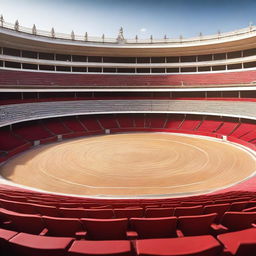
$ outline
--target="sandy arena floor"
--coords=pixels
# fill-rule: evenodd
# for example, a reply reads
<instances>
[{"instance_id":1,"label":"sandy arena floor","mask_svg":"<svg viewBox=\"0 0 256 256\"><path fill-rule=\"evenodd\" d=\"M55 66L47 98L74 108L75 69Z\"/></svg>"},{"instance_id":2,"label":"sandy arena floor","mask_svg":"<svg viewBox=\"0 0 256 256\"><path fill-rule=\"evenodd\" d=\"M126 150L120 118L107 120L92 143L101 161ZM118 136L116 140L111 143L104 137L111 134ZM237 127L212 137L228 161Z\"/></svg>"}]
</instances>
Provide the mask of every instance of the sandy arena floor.
<instances>
[{"instance_id":1,"label":"sandy arena floor","mask_svg":"<svg viewBox=\"0 0 256 256\"><path fill-rule=\"evenodd\" d=\"M61 142L38 147L24 153L14 158L1 167L1 175L7 179L19 184L54 192L96 196L102 195L121 196L180 194L203 193L232 185L245 179L256 171L256 161L252 154L228 143L222 143L211 140L193 137L159 133L132 133L130 134L121 134L89 137Z\"/></svg>"}]
</instances>

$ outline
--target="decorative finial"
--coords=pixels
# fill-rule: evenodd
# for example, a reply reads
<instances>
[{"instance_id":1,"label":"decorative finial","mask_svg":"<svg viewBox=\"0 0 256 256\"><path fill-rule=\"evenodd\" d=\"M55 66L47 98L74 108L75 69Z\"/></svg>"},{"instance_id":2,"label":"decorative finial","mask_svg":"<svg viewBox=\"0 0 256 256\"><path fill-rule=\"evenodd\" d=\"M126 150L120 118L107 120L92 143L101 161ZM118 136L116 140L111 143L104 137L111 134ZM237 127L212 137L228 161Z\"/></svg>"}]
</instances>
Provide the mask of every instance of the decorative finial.
<instances>
[{"instance_id":1,"label":"decorative finial","mask_svg":"<svg viewBox=\"0 0 256 256\"><path fill-rule=\"evenodd\" d=\"M86 32L84 36L84 40L87 41L88 41L88 33Z\"/></svg>"},{"instance_id":2,"label":"decorative finial","mask_svg":"<svg viewBox=\"0 0 256 256\"><path fill-rule=\"evenodd\" d=\"M218 30L218 37L219 39L221 35L221 31L219 30Z\"/></svg>"},{"instance_id":3,"label":"decorative finial","mask_svg":"<svg viewBox=\"0 0 256 256\"><path fill-rule=\"evenodd\" d=\"M1 25L3 28L4 19L2 14L1 13L0 20Z\"/></svg>"},{"instance_id":4,"label":"decorative finial","mask_svg":"<svg viewBox=\"0 0 256 256\"><path fill-rule=\"evenodd\" d=\"M55 31L53 27L52 26L51 33L52 38L55 38Z\"/></svg>"},{"instance_id":5,"label":"decorative finial","mask_svg":"<svg viewBox=\"0 0 256 256\"><path fill-rule=\"evenodd\" d=\"M125 39L123 33L123 27L120 27L118 35L116 40L117 40L118 43L124 43L125 41Z\"/></svg>"},{"instance_id":6,"label":"decorative finial","mask_svg":"<svg viewBox=\"0 0 256 256\"><path fill-rule=\"evenodd\" d=\"M250 21L249 26L250 31L252 31L253 23L254 22Z\"/></svg>"},{"instance_id":7,"label":"decorative finial","mask_svg":"<svg viewBox=\"0 0 256 256\"><path fill-rule=\"evenodd\" d=\"M71 39L74 40L75 40L75 34L73 30L72 29L71 35Z\"/></svg>"},{"instance_id":8,"label":"decorative finial","mask_svg":"<svg viewBox=\"0 0 256 256\"><path fill-rule=\"evenodd\" d=\"M19 31L19 24L18 20L16 20L14 25L14 29L17 31Z\"/></svg>"},{"instance_id":9,"label":"decorative finial","mask_svg":"<svg viewBox=\"0 0 256 256\"><path fill-rule=\"evenodd\" d=\"M32 34L35 35L37 34L37 30L35 24L33 24L32 30Z\"/></svg>"}]
</instances>

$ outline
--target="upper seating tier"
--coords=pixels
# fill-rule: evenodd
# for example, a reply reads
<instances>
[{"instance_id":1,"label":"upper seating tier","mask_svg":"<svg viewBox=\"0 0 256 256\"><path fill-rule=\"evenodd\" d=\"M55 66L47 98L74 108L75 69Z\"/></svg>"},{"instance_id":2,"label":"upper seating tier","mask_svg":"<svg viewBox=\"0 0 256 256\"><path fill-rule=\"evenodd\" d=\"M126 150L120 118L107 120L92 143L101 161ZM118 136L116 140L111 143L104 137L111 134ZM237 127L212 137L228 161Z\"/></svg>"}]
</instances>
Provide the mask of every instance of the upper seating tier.
<instances>
[{"instance_id":1,"label":"upper seating tier","mask_svg":"<svg viewBox=\"0 0 256 256\"><path fill-rule=\"evenodd\" d=\"M124 75L90 74L69 74L46 72L15 71L6 70L0 70L0 85L5 86L17 86L15 87L33 86L40 87L45 86L49 87L60 86L65 86L74 87L78 86L91 87L98 87L102 86L107 87L121 87L130 86L134 87L139 86L147 87L174 86L203 86L216 85L249 84L256 80L256 71L252 70L233 72L205 73L184 74L142 75Z\"/></svg>"}]
</instances>

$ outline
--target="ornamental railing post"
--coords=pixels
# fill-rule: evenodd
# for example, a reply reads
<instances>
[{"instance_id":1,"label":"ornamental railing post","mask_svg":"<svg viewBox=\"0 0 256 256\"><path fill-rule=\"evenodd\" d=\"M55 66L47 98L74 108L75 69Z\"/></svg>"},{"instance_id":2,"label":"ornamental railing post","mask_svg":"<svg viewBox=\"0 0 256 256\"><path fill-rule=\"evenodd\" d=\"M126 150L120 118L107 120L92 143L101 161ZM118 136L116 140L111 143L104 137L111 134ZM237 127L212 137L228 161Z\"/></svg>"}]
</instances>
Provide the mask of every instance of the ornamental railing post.
<instances>
[{"instance_id":1,"label":"ornamental railing post","mask_svg":"<svg viewBox=\"0 0 256 256\"><path fill-rule=\"evenodd\" d=\"M19 31L19 24L18 20L16 20L14 25L14 29L17 31Z\"/></svg>"},{"instance_id":2,"label":"ornamental railing post","mask_svg":"<svg viewBox=\"0 0 256 256\"><path fill-rule=\"evenodd\" d=\"M51 37L54 38L55 38L55 31L53 27L52 26L51 33Z\"/></svg>"},{"instance_id":3,"label":"ornamental railing post","mask_svg":"<svg viewBox=\"0 0 256 256\"><path fill-rule=\"evenodd\" d=\"M84 36L84 40L87 41L88 41L88 33L86 32Z\"/></svg>"},{"instance_id":4,"label":"ornamental railing post","mask_svg":"<svg viewBox=\"0 0 256 256\"><path fill-rule=\"evenodd\" d=\"M2 14L0 17L0 22L2 28L4 25L4 19Z\"/></svg>"},{"instance_id":5,"label":"ornamental railing post","mask_svg":"<svg viewBox=\"0 0 256 256\"><path fill-rule=\"evenodd\" d=\"M73 30L72 29L71 35L71 39L74 40L75 40L75 34Z\"/></svg>"},{"instance_id":6,"label":"ornamental railing post","mask_svg":"<svg viewBox=\"0 0 256 256\"><path fill-rule=\"evenodd\" d=\"M35 35L37 34L37 30L35 24L33 24L32 30L32 34Z\"/></svg>"},{"instance_id":7,"label":"ornamental railing post","mask_svg":"<svg viewBox=\"0 0 256 256\"><path fill-rule=\"evenodd\" d=\"M218 30L218 40L221 36L221 32L222 31Z\"/></svg>"}]
</instances>

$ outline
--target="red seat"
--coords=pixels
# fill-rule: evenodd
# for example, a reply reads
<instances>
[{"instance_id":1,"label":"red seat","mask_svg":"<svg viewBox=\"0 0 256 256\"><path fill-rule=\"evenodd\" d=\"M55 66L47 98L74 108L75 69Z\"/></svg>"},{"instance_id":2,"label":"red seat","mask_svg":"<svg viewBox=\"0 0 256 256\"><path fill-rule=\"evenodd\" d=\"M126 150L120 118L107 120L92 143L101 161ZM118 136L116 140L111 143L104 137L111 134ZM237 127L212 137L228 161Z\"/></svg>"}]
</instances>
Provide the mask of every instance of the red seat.
<instances>
[{"instance_id":1,"label":"red seat","mask_svg":"<svg viewBox=\"0 0 256 256\"><path fill-rule=\"evenodd\" d=\"M166 208L173 208L178 207L181 205L178 203L163 203L162 202L161 207Z\"/></svg>"},{"instance_id":2,"label":"red seat","mask_svg":"<svg viewBox=\"0 0 256 256\"><path fill-rule=\"evenodd\" d=\"M138 233L138 237L141 239L148 238L159 238L172 237L176 237L177 218L175 217L167 217L163 218L131 218L130 220L132 228L133 229Z\"/></svg>"},{"instance_id":3,"label":"red seat","mask_svg":"<svg viewBox=\"0 0 256 256\"><path fill-rule=\"evenodd\" d=\"M6 151L10 151L15 149L16 148L21 147L21 146L26 144L26 141L21 137L17 137L13 132L1 129L0 132L0 140L1 150Z\"/></svg>"},{"instance_id":4,"label":"red seat","mask_svg":"<svg viewBox=\"0 0 256 256\"><path fill-rule=\"evenodd\" d=\"M36 204L34 204L32 205L36 208L37 212L41 214L42 215L50 216L55 217L59 217L59 212L57 208L58 207L52 206L42 205Z\"/></svg>"},{"instance_id":5,"label":"red seat","mask_svg":"<svg viewBox=\"0 0 256 256\"><path fill-rule=\"evenodd\" d=\"M241 202L237 202L231 203L231 205L229 211L241 211L245 208L248 203L248 201L243 201Z\"/></svg>"},{"instance_id":6,"label":"red seat","mask_svg":"<svg viewBox=\"0 0 256 256\"><path fill-rule=\"evenodd\" d=\"M253 200L249 201L246 207L247 208L256 207L256 200Z\"/></svg>"},{"instance_id":7,"label":"red seat","mask_svg":"<svg viewBox=\"0 0 256 256\"><path fill-rule=\"evenodd\" d=\"M251 228L253 223L256 221L256 212L226 212L223 217L220 224L222 225L214 225L213 223L212 227L215 233L219 234L221 232L232 231L236 231L244 229Z\"/></svg>"},{"instance_id":8,"label":"red seat","mask_svg":"<svg viewBox=\"0 0 256 256\"><path fill-rule=\"evenodd\" d=\"M100 205L96 206L91 206L90 209L112 209L113 208L112 205Z\"/></svg>"},{"instance_id":9,"label":"red seat","mask_svg":"<svg viewBox=\"0 0 256 256\"><path fill-rule=\"evenodd\" d=\"M217 217L215 219L215 223L219 223L225 212L229 210L230 206L230 204L214 204L212 205L208 205L204 207L204 211L203 212L204 214L217 213Z\"/></svg>"},{"instance_id":10,"label":"red seat","mask_svg":"<svg viewBox=\"0 0 256 256\"><path fill-rule=\"evenodd\" d=\"M3 207L3 208L7 209L11 211L27 214L37 214L37 212L35 208L30 204L29 203L25 203L14 201L10 201L1 199L0 202Z\"/></svg>"},{"instance_id":11,"label":"red seat","mask_svg":"<svg viewBox=\"0 0 256 256\"><path fill-rule=\"evenodd\" d=\"M144 213L144 212L143 208L127 208L123 209L114 209L114 214L116 218L126 218L139 217L143 217Z\"/></svg>"},{"instance_id":12,"label":"red seat","mask_svg":"<svg viewBox=\"0 0 256 256\"><path fill-rule=\"evenodd\" d=\"M90 255L94 255L115 256L130 256L131 254L131 246L129 241L115 240L113 241L76 241L73 243L68 251L68 256L75 256Z\"/></svg>"},{"instance_id":13,"label":"red seat","mask_svg":"<svg viewBox=\"0 0 256 256\"><path fill-rule=\"evenodd\" d=\"M114 214L112 209L86 209L86 212L87 218L106 219L110 219L114 217Z\"/></svg>"},{"instance_id":14,"label":"red seat","mask_svg":"<svg viewBox=\"0 0 256 256\"><path fill-rule=\"evenodd\" d=\"M47 138L54 136L47 130L42 126L38 125L38 123L36 122L30 121L32 122L26 122L22 124L18 124L20 123L14 125L12 131L17 135L29 141L41 140Z\"/></svg>"},{"instance_id":15,"label":"red seat","mask_svg":"<svg viewBox=\"0 0 256 256\"><path fill-rule=\"evenodd\" d=\"M91 240L122 240L127 238L126 233L127 229L128 221L126 218L120 219L90 219L82 218L81 220L86 229L87 233L87 238Z\"/></svg>"},{"instance_id":16,"label":"red seat","mask_svg":"<svg viewBox=\"0 0 256 256\"><path fill-rule=\"evenodd\" d=\"M198 215L203 214L203 206L201 205L197 205L199 206L187 207L176 207L175 209L174 216L178 217L181 216L185 216Z\"/></svg>"},{"instance_id":17,"label":"red seat","mask_svg":"<svg viewBox=\"0 0 256 256\"><path fill-rule=\"evenodd\" d=\"M210 227L217 215L216 213L212 213L212 214L203 215L191 216L182 216L178 218L178 229L181 230L182 234L186 236L190 236L205 235L209 234L211 229Z\"/></svg>"},{"instance_id":18,"label":"red seat","mask_svg":"<svg viewBox=\"0 0 256 256\"><path fill-rule=\"evenodd\" d=\"M250 207L252 208L247 208L242 211L243 212L256 212L256 207Z\"/></svg>"},{"instance_id":19,"label":"red seat","mask_svg":"<svg viewBox=\"0 0 256 256\"><path fill-rule=\"evenodd\" d=\"M86 218L87 216L86 211L82 208L59 208L60 215L67 218Z\"/></svg>"},{"instance_id":20,"label":"red seat","mask_svg":"<svg viewBox=\"0 0 256 256\"><path fill-rule=\"evenodd\" d=\"M11 239L10 238L9 243L13 251L16 255L23 256L33 256L37 255L44 256L50 255L59 256L64 256L67 248L71 243L73 240L73 238L65 237L50 237L44 236L34 235L23 233L19 233L19 234L15 236Z\"/></svg>"},{"instance_id":21,"label":"red seat","mask_svg":"<svg viewBox=\"0 0 256 256\"><path fill-rule=\"evenodd\" d=\"M225 251L229 252L231 255L240 256L249 256L256 255L256 228L249 228L251 229L246 229L241 231L231 232L224 234L218 235L218 240L219 240L223 243L225 247Z\"/></svg>"},{"instance_id":22,"label":"red seat","mask_svg":"<svg viewBox=\"0 0 256 256\"><path fill-rule=\"evenodd\" d=\"M190 205L190 207L194 206L203 205L203 206L212 204L214 202L207 200L208 201L203 201L203 200L199 202L194 201L182 202L181 201L180 206L185 207L189 207Z\"/></svg>"},{"instance_id":23,"label":"red seat","mask_svg":"<svg viewBox=\"0 0 256 256\"><path fill-rule=\"evenodd\" d=\"M141 203L141 205L142 207L147 209L150 208L161 208L161 205L157 204L151 204L145 203Z\"/></svg>"},{"instance_id":24,"label":"red seat","mask_svg":"<svg viewBox=\"0 0 256 256\"><path fill-rule=\"evenodd\" d=\"M73 202L69 203L68 202L66 203L60 202L59 204L59 208L69 209L73 208L71 209L79 209L81 208L81 204L79 203L71 203Z\"/></svg>"},{"instance_id":25,"label":"red seat","mask_svg":"<svg viewBox=\"0 0 256 256\"><path fill-rule=\"evenodd\" d=\"M24 214L14 212L3 209L0 209L0 216L11 221L8 225L9 226L16 231L29 233L32 234L40 234L41 232L44 228L44 224L42 221L41 216L36 215Z\"/></svg>"},{"instance_id":26,"label":"red seat","mask_svg":"<svg viewBox=\"0 0 256 256\"><path fill-rule=\"evenodd\" d=\"M4 253L1 255L7 255L8 245L8 241L16 235L19 233L14 231L13 231L0 228L0 253Z\"/></svg>"},{"instance_id":27,"label":"red seat","mask_svg":"<svg viewBox=\"0 0 256 256\"><path fill-rule=\"evenodd\" d=\"M52 217L42 216L43 220L47 229L48 229L47 235L54 236L79 237L77 238L84 237L86 233L87 232L85 232L81 222L77 219L73 218L62 218Z\"/></svg>"},{"instance_id":28,"label":"red seat","mask_svg":"<svg viewBox=\"0 0 256 256\"><path fill-rule=\"evenodd\" d=\"M145 217L150 218L169 217L173 216L174 212L174 208L147 208L145 211Z\"/></svg>"},{"instance_id":29,"label":"red seat","mask_svg":"<svg viewBox=\"0 0 256 256\"><path fill-rule=\"evenodd\" d=\"M230 230L228 231L234 231L243 229L250 228L253 222L254 223L256 220L256 212L226 212L223 217L221 224L225 226Z\"/></svg>"},{"instance_id":30,"label":"red seat","mask_svg":"<svg viewBox=\"0 0 256 256\"><path fill-rule=\"evenodd\" d=\"M137 255L142 256L151 256L149 255L156 256L219 256L221 252L222 247L218 241L211 236L207 235L205 236L198 236L175 238L153 239L140 240L136 240L135 245Z\"/></svg>"}]
</instances>

